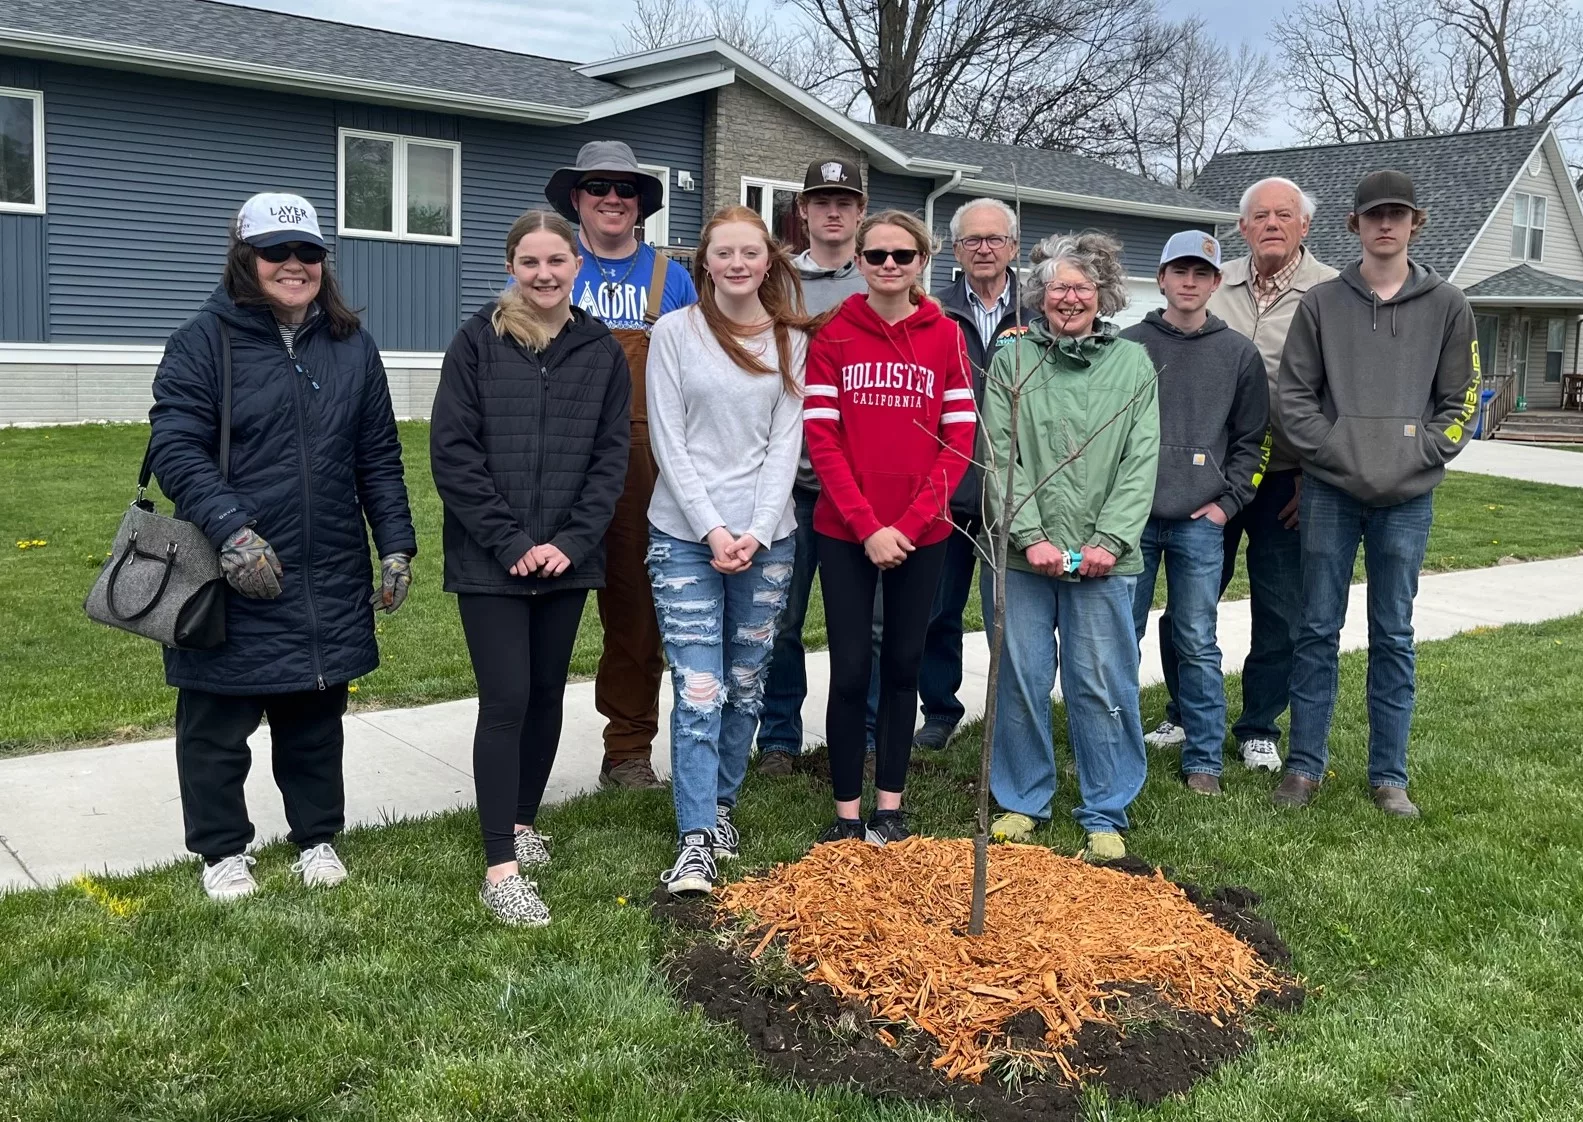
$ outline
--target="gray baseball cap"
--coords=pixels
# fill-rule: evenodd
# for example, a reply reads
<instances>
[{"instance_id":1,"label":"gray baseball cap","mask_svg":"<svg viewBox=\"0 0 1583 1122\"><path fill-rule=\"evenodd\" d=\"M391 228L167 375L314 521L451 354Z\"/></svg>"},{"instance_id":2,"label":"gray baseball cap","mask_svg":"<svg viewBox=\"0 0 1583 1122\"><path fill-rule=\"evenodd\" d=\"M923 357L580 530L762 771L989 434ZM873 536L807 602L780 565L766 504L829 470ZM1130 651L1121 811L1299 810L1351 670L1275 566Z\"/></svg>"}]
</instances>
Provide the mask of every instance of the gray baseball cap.
<instances>
[{"instance_id":1,"label":"gray baseball cap","mask_svg":"<svg viewBox=\"0 0 1583 1122\"><path fill-rule=\"evenodd\" d=\"M1169 238L1161 253L1160 264L1162 268L1173 261L1190 258L1206 262L1219 272L1221 268L1221 248L1217 239L1209 233L1199 230L1179 231Z\"/></svg>"}]
</instances>

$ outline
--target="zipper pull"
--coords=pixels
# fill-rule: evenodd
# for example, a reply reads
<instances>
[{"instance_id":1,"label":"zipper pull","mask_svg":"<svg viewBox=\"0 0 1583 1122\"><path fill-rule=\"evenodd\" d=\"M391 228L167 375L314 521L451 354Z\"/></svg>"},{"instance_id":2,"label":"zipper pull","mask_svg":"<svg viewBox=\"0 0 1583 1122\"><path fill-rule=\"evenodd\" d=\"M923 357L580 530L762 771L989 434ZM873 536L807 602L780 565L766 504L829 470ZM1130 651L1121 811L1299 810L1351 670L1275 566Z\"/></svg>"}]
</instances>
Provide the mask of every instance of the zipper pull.
<instances>
[{"instance_id":1,"label":"zipper pull","mask_svg":"<svg viewBox=\"0 0 1583 1122\"><path fill-rule=\"evenodd\" d=\"M324 679L321 675L317 677L317 689L322 692L326 690L327 687Z\"/></svg>"}]
</instances>

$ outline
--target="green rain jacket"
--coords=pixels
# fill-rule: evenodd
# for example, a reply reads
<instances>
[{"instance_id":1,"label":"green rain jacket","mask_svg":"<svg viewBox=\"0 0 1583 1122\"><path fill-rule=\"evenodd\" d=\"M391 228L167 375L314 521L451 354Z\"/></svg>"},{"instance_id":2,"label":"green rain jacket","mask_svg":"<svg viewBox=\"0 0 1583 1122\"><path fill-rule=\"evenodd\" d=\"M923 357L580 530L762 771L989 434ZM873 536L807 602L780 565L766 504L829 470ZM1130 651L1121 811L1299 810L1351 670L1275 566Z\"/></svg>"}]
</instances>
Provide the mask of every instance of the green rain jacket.
<instances>
[{"instance_id":1,"label":"green rain jacket","mask_svg":"<svg viewBox=\"0 0 1583 1122\"><path fill-rule=\"evenodd\" d=\"M1138 546L1153 503L1160 442L1155 370L1143 346L1116 337L1107 325L1102 333L1079 339L1052 336L1044 320L1034 320L1024 335L996 352L986 380L980 447L989 497L986 541L991 540L1001 513L1010 431L1011 386L1019 382L1025 387L1019 408L1018 453L1013 479L1014 510L1010 535L1009 567L1031 573L1025 549L1043 540L1070 551L1086 545L1102 547L1116 556L1115 575L1136 575L1143 570ZM1080 447L1081 454L1057 470ZM1075 573L1058 579L1077 580Z\"/></svg>"}]
</instances>

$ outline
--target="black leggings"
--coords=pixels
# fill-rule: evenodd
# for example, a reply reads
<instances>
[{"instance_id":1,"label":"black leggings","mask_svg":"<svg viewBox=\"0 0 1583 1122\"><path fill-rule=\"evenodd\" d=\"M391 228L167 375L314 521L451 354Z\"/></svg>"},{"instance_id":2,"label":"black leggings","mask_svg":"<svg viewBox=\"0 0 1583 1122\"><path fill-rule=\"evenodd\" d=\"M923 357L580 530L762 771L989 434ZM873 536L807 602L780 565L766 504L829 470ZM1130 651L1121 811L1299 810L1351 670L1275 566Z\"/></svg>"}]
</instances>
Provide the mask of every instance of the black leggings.
<instances>
[{"instance_id":1,"label":"black leggings","mask_svg":"<svg viewBox=\"0 0 1583 1122\"><path fill-rule=\"evenodd\" d=\"M917 548L901 565L883 572L869 561L862 545L818 534L817 544L830 662L830 684L826 727L835 800L846 801L861 798L867 700L873 656L871 632L877 580L879 584L884 622L880 648L879 697L875 735L876 751L875 788L898 794L904 790L913 737L919 667L946 548L945 541Z\"/></svg>"},{"instance_id":2,"label":"black leggings","mask_svg":"<svg viewBox=\"0 0 1583 1122\"><path fill-rule=\"evenodd\" d=\"M561 735L564 690L587 591L579 589L528 596L458 594L459 611L479 692L479 705L473 756L477 800L487 865L498 865L514 859L514 824L533 825L549 777Z\"/></svg>"}]
</instances>

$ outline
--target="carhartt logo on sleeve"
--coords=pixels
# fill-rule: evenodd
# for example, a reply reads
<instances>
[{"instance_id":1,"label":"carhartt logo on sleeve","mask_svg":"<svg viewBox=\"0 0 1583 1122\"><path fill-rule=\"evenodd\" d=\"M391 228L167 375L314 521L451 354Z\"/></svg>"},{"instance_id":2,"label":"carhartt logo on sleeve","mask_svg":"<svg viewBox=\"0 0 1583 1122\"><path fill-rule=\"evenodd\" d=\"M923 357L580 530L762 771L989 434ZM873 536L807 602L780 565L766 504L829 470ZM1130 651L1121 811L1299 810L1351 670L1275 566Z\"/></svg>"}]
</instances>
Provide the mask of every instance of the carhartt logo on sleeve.
<instances>
[{"instance_id":1,"label":"carhartt logo on sleeve","mask_svg":"<svg viewBox=\"0 0 1583 1122\"><path fill-rule=\"evenodd\" d=\"M1206 462L1206 456L1202 453L1195 453L1193 456L1193 462L1194 466L1203 466Z\"/></svg>"},{"instance_id":2,"label":"carhartt logo on sleeve","mask_svg":"<svg viewBox=\"0 0 1583 1122\"><path fill-rule=\"evenodd\" d=\"M1405 424L1403 432L1404 437L1412 437L1416 436L1417 428L1416 424Z\"/></svg>"}]
</instances>

